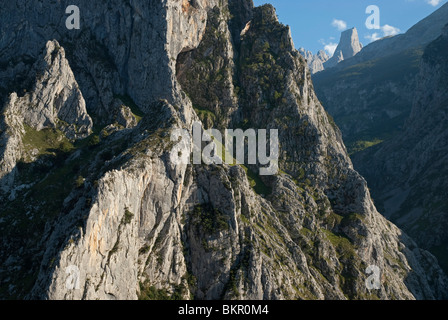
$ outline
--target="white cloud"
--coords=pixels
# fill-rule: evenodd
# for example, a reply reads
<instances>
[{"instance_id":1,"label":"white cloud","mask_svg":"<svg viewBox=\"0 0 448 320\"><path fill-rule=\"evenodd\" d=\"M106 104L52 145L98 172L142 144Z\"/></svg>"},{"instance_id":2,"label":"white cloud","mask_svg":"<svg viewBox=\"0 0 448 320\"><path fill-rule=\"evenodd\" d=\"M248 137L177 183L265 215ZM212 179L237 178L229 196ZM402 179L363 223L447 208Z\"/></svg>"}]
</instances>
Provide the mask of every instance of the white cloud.
<instances>
[{"instance_id":1,"label":"white cloud","mask_svg":"<svg viewBox=\"0 0 448 320\"><path fill-rule=\"evenodd\" d=\"M438 6L440 4L441 0L427 0L427 3L435 7L436 6Z\"/></svg>"},{"instance_id":2,"label":"white cloud","mask_svg":"<svg viewBox=\"0 0 448 320\"><path fill-rule=\"evenodd\" d=\"M380 33L376 33L376 32L370 35L365 36L366 39L370 40L370 42L373 42L378 40L382 37L378 34Z\"/></svg>"},{"instance_id":3,"label":"white cloud","mask_svg":"<svg viewBox=\"0 0 448 320\"><path fill-rule=\"evenodd\" d=\"M400 29L386 24L387 25L382 26L381 29L382 30L385 37L388 36L393 36L397 35L400 31Z\"/></svg>"},{"instance_id":4,"label":"white cloud","mask_svg":"<svg viewBox=\"0 0 448 320\"><path fill-rule=\"evenodd\" d=\"M323 45L325 50L329 56L335 55L334 54L334 53L338 45L338 43L335 43L332 41L331 40L335 40L330 38L330 41L328 43L326 40L322 39L319 40L319 43Z\"/></svg>"},{"instance_id":5,"label":"white cloud","mask_svg":"<svg viewBox=\"0 0 448 320\"><path fill-rule=\"evenodd\" d=\"M336 19L333 19L332 24L332 26L337 28L339 31L343 31L347 29L347 23L345 21Z\"/></svg>"},{"instance_id":6,"label":"white cloud","mask_svg":"<svg viewBox=\"0 0 448 320\"><path fill-rule=\"evenodd\" d=\"M324 46L324 50L329 54L327 55L333 56L336 49L338 45L339 44L333 43L329 43Z\"/></svg>"},{"instance_id":7,"label":"white cloud","mask_svg":"<svg viewBox=\"0 0 448 320\"><path fill-rule=\"evenodd\" d=\"M393 36L394 36L400 33L400 29L386 24L387 25L385 25L381 27L382 35L381 35L377 32L374 33L369 35L365 36L366 39L370 40L370 42L373 42L378 40L384 37Z\"/></svg>"}]
</instances>

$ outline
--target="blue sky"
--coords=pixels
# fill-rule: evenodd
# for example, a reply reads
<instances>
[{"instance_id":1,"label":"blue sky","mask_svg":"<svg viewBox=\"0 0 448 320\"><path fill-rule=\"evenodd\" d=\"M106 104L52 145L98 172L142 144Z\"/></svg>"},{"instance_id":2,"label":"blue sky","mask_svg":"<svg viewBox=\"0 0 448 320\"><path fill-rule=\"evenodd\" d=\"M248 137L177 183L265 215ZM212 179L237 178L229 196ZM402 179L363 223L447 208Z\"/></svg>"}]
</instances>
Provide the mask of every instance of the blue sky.
<instances>
[{"instance_id":1,"label":"blue sky","mask_svg":"<svg viewBox=\"0 0 448 320\"><path fill-rule=\"evenodd\" d=\"M328 51L333 51L339 41L341 30L357 27L361 43L365 45L378 38L388 35L405 32L415 24L445 4L448 0L253 0L256 7L265 3L271 3L276 8L279 19L282 23L290 26L296 48L303 47L315 53L324 48ZM370 14L366 14L366 8L370 5L376 5L380 10L380 25L381 29L377 30L368 29L365 24Z\"/></svg>"}]
</instances>

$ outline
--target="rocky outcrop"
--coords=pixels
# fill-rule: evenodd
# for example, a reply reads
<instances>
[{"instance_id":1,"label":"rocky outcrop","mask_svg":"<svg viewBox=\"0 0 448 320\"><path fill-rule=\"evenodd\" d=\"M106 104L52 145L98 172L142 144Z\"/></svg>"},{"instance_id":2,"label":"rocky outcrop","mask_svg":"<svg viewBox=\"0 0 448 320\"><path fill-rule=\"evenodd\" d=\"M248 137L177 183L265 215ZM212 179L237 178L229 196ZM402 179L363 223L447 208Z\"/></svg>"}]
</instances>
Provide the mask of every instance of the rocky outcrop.
<instances>
[{"instance_id":1,"label":"rocky outcrop","mask_svg":"<svg viewBox=\"0 0 448 320\"><path fill-rule=\"evenodd\" d=\"M11 94L10 99L12 107L5 108L2 121L0 123L0 130L1 136L0 141L0 175L1 181L0 185L4 192L7 192L14 182L15 169L17 161L18 161L23 153L22 136L24 134L23 119L20 115L20 111L14 108L14 107L18 98L16 94Z\"/></svg>"},{"instance_id":2,"label":"rocky outcrop","mask_svg":"<svg viewBox=\"0 0 448 320\"><path fill-rule=\"evenodd\" d=\"M356 28L352 28L341 33L340 41L333 55L330 59L323 64L325 69L331 68L335 66L342 61L353 57L361 51L363 47L359 40L358 33Z\"/></svg>"},{"instance_id":3,"label":"rocky outcrop","mask_svg":"<svg viewBox=\"0 0 448 320\"><path fill-rule=\"evenodd\" d=\"M402 133L377 147L358 154L354 159L356 165L366 177L372 189L376 201L380 206L382 212L415 238L421 246L431 250L439 259L445 268L448 267L446 263L447 253L447 208L445 204L446 164L448 160L445 155L443 149L447 138L446 121L446 110L448 98L446 91L448 67L446 56L448 49L448 38L445 33L426 48L423 56L411 114Z\"/></svg>"},{"instance_id":4,"label":"rocky outcrop","mask_svg":"<svg viewBox=\"0 0 448 320\"><path fill-rule=\"evenodd\" d=\"M55 127L59 125L60 129L71 139L77 139L88 136L92 127L92 121L87 112L84 99L65 56L64 50L57 41L49 41L46 46L44 59L38 61L35 67L36 71L36 84L34 90L15 103L28 104L29 108L23 108L22 113L25 123L38 131L46 127Z\"/></svg>"},{"instance_id":5,"label":"rocky outcrop","mask_svg":"<svg viewBox=\"0 0 448 320\"><path fill-rule=\"evenodd\" d=\"M26 160L35 158L35 150L27 150L24 146L22 140L27 130L41 131L46 128L56 128L65 134L68 139L78 139L87 137L91 132L93 124L91 119L87 112L84 99L65 56L65 52L56 41L48 41L43 57L35 63L30 73L35 82L30 92L26 92L21 96L14 92L10 96L3 109L4 118L1 139L4 145L0 152L0 178L5 177L0 184L5 188L13 183L16 163L20 160Z\"/></svg>"},{"instance_id":6,"label":"rocky outcrop","mask_svg":"<svg viewBox=\"0 0 448 320\"><path fill-rule=\"evenodd\" d=\"M310 51L305 50L304 48L300 48L299 51L302 56L307 60L308 66L312 75L316 73L324 70L324 63L329 60L330 57L329 57L325 51L321 50L315 55Z\"/></svg>"},{"instance_id":7,"label":"rocky outcrop","mask_svg":"<svg viewBox=\"0 0 448 320\"><path fill-rule=\"evenodd\" d=\"M207 25L202 41L197 49L180 54L177 59L176 74L184 89L189 93L194 107L200 117L206 128L218 128L222 129L227 128L233 115L238 108L237 97L238 86L234 83L235 69L233 45L234 41L233 36L229 27L230 13L228 6L221 8L218 5L209 11Z\"/></svg>"},{"instance_id":8,"label":"rocky outcrop","mask_svg":"<svg viewBox=\"0 0 448 320\"><path fill-rule=\"evenodd\" d=\"M94 82L107 93L89 91L87 105L102 103L102 107L91 107L96 116L104 114L103 109L124 105L124 117L137 106L145 113L138 124L109 131L105 129L69 150L62 159L51 158L51 169L43 174L35 162L28 169L35 184L17 190L15 200L5 199L1 224L1 295L7 297L46 299L334 299L434 299L447 297L446 277L430 254L418 248L415 243L376 211L364 180L353 168L337 128L328 116L314 93L310 72L303 57L294 48L289 28L278 23L274 8L270 4L254 9L251 1L224 1L210 2L169 0L162 5L133 0L131 8L121 3L113 14L100 2L81 2L88 8L95 7L98 11L85 11L85 25L100 41L86 43L112 54L107 65L95 60L78 65L83 88ZM176 150L178 140L172 129L185 129L191 136L193 123L200 119L207 126L262 129L278 129L280 145L277 173L270 176L259 176L260 165L195 165L179 162L178 158L193 151L188 143ZM375 264L382 272L380 289L368 290L366 268ZM115 85L102 80L107 73L119 78ZM73 46L70 37L63 37L67 48ZM116 113L102 121L116 121ZM73 53L72 60L78 62L81 54ZM111 23L111 15L124 24ZM118 98L122 103L103 104ZM221 95L210 102L209 94ZM18 184L30 177L20 175ZM131 46L118 45L119 39ZM211 75L207 82L202 82L205 75Z\"/></svg>"}]
</instances>

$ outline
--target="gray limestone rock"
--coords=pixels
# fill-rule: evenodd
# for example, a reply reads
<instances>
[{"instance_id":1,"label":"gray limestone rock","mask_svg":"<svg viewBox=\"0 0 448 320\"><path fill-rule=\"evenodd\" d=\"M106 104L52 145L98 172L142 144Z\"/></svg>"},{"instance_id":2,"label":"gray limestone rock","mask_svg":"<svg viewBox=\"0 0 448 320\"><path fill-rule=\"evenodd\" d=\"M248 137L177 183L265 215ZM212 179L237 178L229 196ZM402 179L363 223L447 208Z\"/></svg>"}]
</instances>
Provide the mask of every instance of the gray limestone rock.
<instances>
[{"instance_id":1,"label":"gray limestone rock","mask_svg":"<svg viewBox=\"0 0 448 320\"><path fill-rule=\"evenodd\" d=\"M324 66L323 64L330 59L330 58L325 51L321 50L315 55L310 51L305 50L304 48L300 48L299 51L302 55L307 61L309 69L310 67L310 72L313 74L324 70Z\"/></svg>"},{"instance_id":2,"label":"gray limestone rock","mask_svg":"<svg viewBox=\"0 0 448 320\"><path fill-rule=\"evenodd\" d=\"M168 0L160 3L136 0L130 3L81 1L84 28L94 39L79 44L67 33L61 35L72 57L85 89L87 83L95 83L95 90L89 92L88 106L102 100L102 107L86 107L98 117L113 109L113 97L127 95L146 114L136 126L125 130L116 130L99 138L93 134L88 144L80 146L43 175L36 172L37 189L17 191L16 202L6 200L1 223L1 294L7 297L42 299L190 299L439 299L447 296L447 280L431 254L417 247L414 242L377 212L364 179L354 170L338 130L315 95L310 72L305 60L294 47L289 28L280 24L271 5L253 8L252 1L202 1ZM193 122L206 119L209 114L218 127L278 129L280 144L279 172L265 178L257 173L261 165L196 165L177 162L183 153L192 153L191 145L186 143L181 151L173 148L179 140L171 135L174 129L185 129L191 137ZM37 43L52 34L51 14L43 21L29 20L40 36L30 36L30 41ZM382 275L380 288L372 292L366 286L366 267L376 264ZM79 62L81 44L107 52L102 63L96 60ZM11 30L17 30L21 18L9 19ZM45 4L45 9L51 11L67 2ZM11 10L20 1L12 1L6 5ZM222 92L218 100L208 94ZM107 74L118 81L110 84ZM35 5L29 4L26 10L33 11ZM3 43L0 50L11 52Z\"/></svg>"},{"instance_id":3,"label":"gray limestone rock","mask_svg":"<svg viewBox=\"0 0 448 320\"><path fill-rule=\"evenodd\" d=\"M34 150L25 150L22 140L26 133L31 134L29 130L39 131L50 128L56 128L65 134L68 139L78 139L87 137L90 133L93 125L92 120L87 112L84 99L65 56L65 52L57 41L48 41L43 55L32 67L30 79L34 83L30 92L24 92L22 97L15 92L11 93L3 108L2 129L0 139L2 143L0 150L0 175L2 188L6 191L13 182L16 171L16 165L18 161L25 160L30 157L34 158Z\"/></svg>"},{"instance_id":4,"label":"gray limestone rock","mask_svg":"<svg viewBox=\"0 0 448 320\"><path fill-rule=\"evenodd\" d=\"M38 131L46 127L56 127L59 125L62 131L71 139L78 139L89 135L93 125L91 118L87 113L85 102L83 97L65 56L65 50L61 47L57 41L49 41L46 46L44 58L38 61L35 66L36 74L36 83L31 93L27 94L21 98L19 103L24 105L28 104L28 108L23 107L21 111L24 118L25 123Z\"/></svg>"},{"instance_id":5,"label":"gray limestone rock","mask_svg":"<svg viewBox=\"0 0 448 320\"><path fill-rule=\"evenodd\" d=\"M324 68L328 69L333 67L342 61L353 57L361 51L363 47L359 40L358 33L356 28L352 28L341 33L341 37L338 45L333 56L329 60L324 63Z\"/></svg>"}]
</instances>

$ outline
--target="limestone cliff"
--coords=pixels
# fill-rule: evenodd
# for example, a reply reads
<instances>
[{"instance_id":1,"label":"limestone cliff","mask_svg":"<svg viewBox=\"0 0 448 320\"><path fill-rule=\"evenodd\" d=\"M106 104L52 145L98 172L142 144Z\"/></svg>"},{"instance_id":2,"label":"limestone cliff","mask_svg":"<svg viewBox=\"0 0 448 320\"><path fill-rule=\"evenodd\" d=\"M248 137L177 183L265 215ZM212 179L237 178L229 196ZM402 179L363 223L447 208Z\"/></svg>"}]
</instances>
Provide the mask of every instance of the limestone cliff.
<instances>
[{"instance_id":1,"label":"limestone cliff","mask_svg":"<svg viewBox=\"0 0 448 320\"><path fill-rule=\"evenodd\" d=\"M0 18L10 26L5 37L16 39L15 33L25 28L28 40L42 51L43 42L56 38L65 51L86 103L86 109L99 128L87 138L27 163L18 166L14 186L2 194L0 295L4 297L43 299L325 299L436 299L447 297L447 279L432 255L416 246L414 242L376 211L364 180L353 168L338 130L316 97L306 61L293 46L289 28L278 23L274 8L270 5L254 8L251 0L206 1L166 0L159 3L136 0L129 3L80 1L83 23L82 30L57 32L61 17L47 14L43 20L37 19L33 11L57 12L69 2L26 4L23 16L8 16L19 1L8 2L0 13ZM258 176L259 165L180 165L173 154L172 130L182 128L191 133L193 123L199 119L205 127L228 128L278 129L280 142L279 172L271 176ZM38 49L31 49L29 43L11 41L12 45L1 44L2 59L13 61L12 56L39 60ZM380 289L371 290L366 287L366 267L376 265L382 274ZM74 270L80 271L75 287L66 286ZM25 68L11 64L2 75L8 74ZM9 77L2 90L8 91L15 85Z\"/></svg>"}]
</instances>

